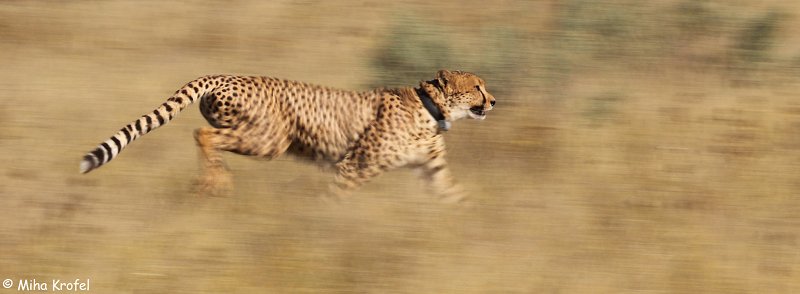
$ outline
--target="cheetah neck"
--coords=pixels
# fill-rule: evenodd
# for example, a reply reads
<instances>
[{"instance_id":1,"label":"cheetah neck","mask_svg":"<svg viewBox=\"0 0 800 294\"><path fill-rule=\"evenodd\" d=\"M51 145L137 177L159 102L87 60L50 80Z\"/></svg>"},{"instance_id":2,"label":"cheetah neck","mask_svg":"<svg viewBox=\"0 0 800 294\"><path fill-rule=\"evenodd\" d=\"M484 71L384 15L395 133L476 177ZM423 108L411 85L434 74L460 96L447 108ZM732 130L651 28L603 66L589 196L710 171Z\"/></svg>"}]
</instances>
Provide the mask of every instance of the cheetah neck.
<instances>
[{"instance_id":1,"label":"cheetah neck","mask_svg":"<svg viewBox=\"0 0 800 294\"><path fill-rule=\"evenodd\" d=\"M424 107L431 115L437 122L438 128L443 131L449 130L450 126L450 122L446 121L446 119L443 113L439 107L435 103L428 93L424 90L425 89L421 87L415 89L419 98L421 101Z\"/></svg>"}]
</instances>

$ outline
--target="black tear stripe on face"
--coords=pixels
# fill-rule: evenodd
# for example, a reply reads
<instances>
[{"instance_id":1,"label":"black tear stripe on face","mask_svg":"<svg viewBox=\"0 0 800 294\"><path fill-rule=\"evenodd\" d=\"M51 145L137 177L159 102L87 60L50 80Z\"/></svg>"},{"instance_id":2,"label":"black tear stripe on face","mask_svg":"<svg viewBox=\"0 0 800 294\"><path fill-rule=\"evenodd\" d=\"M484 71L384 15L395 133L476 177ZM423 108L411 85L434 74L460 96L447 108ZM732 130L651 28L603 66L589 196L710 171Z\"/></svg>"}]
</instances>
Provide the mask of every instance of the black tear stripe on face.
<instances>
[{"instance_id":1,"label":"black tear stripe on face","mask_svg":"<svg viewBox=\"0 0 800 294\"><path fill-rule=\"evenodd\" d=\"M481 89L479 84L478 86L477 84L476 88L477 90L481 95L483 99L481 104L482 106L486 104L487 99L485 95ZM491 102L491 103L493 107L494 102Z\"/></svg>"}]
</instances>

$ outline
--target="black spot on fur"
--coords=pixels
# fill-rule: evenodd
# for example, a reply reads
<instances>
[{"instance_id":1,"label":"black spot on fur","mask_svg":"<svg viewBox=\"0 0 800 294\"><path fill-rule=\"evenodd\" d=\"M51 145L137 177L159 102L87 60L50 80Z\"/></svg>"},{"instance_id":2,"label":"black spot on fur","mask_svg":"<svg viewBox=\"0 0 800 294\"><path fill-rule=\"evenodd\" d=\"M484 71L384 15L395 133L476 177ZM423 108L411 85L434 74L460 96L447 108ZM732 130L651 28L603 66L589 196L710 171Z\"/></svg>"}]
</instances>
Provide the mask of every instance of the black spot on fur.
<instances>
[{"instance_id":1,"label":"black spot on fur","mask_svg":"<svg viewBox=\"0 0 800 294\"><path fill-rule=\"evenodd\" d=\"M159 123L159 126L164 124L164 119L158 110L155 110L154 112Z\"/></svg>"}]
</instances>

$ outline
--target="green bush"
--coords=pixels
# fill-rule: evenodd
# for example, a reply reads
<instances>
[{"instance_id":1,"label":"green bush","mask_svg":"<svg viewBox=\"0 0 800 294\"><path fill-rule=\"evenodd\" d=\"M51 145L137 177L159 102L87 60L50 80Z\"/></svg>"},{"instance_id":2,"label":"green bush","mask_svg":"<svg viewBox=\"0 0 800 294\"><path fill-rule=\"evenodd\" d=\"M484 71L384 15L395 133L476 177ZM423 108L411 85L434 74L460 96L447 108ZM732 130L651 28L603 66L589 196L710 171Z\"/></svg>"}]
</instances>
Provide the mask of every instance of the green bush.
<instances>
[{"instance_id":1,"label":"green bush","mask_svg":"<svg viewBox=\"0 0 800 294\"><path fill-rule=\"evenodd\" d=\"M745 24L743 28L736 37L735 49L740 60L746 62L761 62L769 60L768 54L775 41L777 31L784 16L776 11L770 11L763 15L752 20Z\"/></svg>"},{"instance_id":2,"label":"green bush","mask_svg":"<svg viewBox=\"0 0 800 294\"><path fill-rule=\"evenodd\" d=\"M526 79L525 68L532 53L531 43L527 36L514 28L488 27L478 31L460 32L455 29L417 17L406 16L393 20L387 36L374 55L372 64L375 69L377 78L371 86L389 86L412 85L422 79L430 79L438 69L462 70L474 72L491 79L489 86L495 94L504 94L523 85Z\"/></svg>"},{"instance_id":3,"label":"green bush","mask_svg":"<svg viewBox=\"0 0 800 294\"><path fill-rule=\"evenodd\" d=\"M448 67L451 63L450 47L446 38L447 34L437 27L420 19L416 19L406 16L394 21L387 38L374 55L372 63L376 70L377 79L372 86L392 86L407 85L412 81L417 81L424 77L433 78L432 74L439 69Z\"/></svg>"}]
</instances>

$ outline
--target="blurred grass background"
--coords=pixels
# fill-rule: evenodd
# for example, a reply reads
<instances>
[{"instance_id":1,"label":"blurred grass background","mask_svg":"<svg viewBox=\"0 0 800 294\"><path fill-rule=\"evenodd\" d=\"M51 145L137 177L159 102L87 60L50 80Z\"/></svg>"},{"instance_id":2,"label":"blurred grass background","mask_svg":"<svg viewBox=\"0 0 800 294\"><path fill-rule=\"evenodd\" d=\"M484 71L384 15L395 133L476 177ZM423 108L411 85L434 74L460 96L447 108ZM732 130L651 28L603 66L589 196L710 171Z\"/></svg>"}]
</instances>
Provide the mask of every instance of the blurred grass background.
<instances>
[{"instance_id":1,"label":"blurred grass background","mask_svg":"<svg viewBox=\"0 0 800 294\"><path fill-rule=\"evenodd\" d=\"M800 2L770 0L758 1L495 1L310 1L0 1L0 158L4 163L0 171L0 279L92 279L92 292L103 293L800 293L800 102L797 98L800 74ZM389 173L364 187L338 208L317 202L332 174L287 157L269 162L227 155L238 189L232 198L203 198L192 194L192 182L199 172L192 130L206 124L194 106L169 125L136 142L111 164L86 176L77 173L80 156L130 121L153 109L184 83L201 75L220 73L274 76L351 89L417 84L442 68L472 71L484 77L499 103L486 121L458 121L447 135L452 170L477 204L468 210L438 204L424 190L408 169Z\"/></svg>"}]
</instances>

